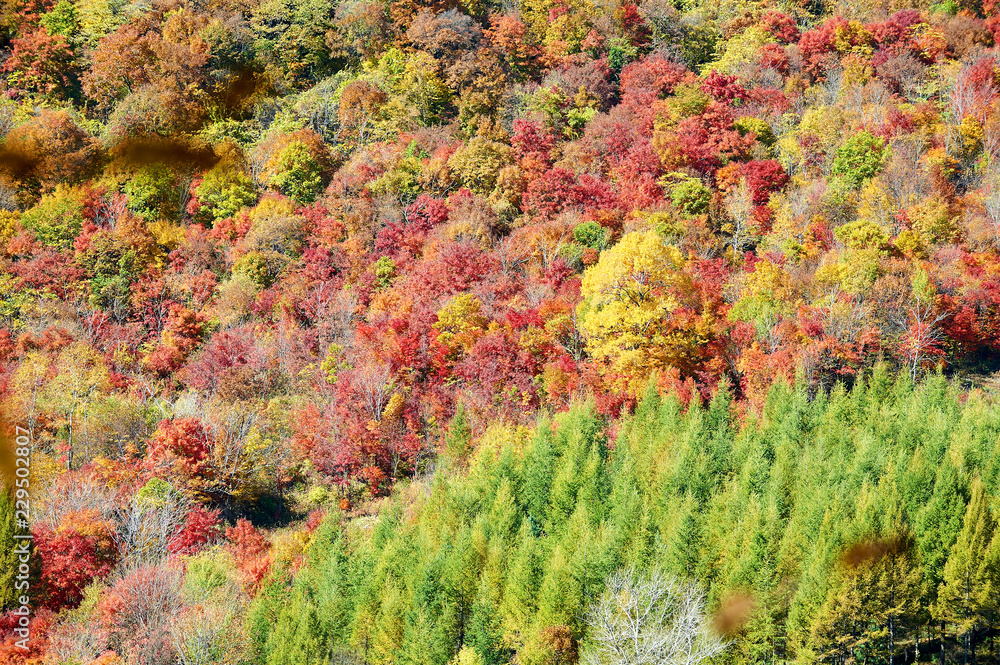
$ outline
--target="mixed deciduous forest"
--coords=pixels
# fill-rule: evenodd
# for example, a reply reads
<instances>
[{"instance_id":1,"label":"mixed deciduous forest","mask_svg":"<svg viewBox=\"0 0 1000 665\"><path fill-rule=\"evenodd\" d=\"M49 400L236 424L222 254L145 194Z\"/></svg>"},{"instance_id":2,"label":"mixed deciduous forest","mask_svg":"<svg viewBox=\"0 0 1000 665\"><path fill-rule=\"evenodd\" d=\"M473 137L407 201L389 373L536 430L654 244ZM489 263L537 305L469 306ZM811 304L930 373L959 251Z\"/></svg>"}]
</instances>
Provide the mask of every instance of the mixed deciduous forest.
<instances>
[{"instance_id":1,"label":"mixed deciduous forest","mask_svg":"<svg viewBox=\"0 0 1000 665\"><path fill-rule=\"evenodd\" d=\"M6 0L0 13L0 411L31 473L0 494L0 665L573 665L809 663L880 665L1000 663L1000 52L1000 6L993 0L753 0ZM30 644L23 640L19 573L30 582ZM30 571L22 573L14 545L31 535ZM13 517L30 494L29 523Z\"/></svg>"}]
</instances>

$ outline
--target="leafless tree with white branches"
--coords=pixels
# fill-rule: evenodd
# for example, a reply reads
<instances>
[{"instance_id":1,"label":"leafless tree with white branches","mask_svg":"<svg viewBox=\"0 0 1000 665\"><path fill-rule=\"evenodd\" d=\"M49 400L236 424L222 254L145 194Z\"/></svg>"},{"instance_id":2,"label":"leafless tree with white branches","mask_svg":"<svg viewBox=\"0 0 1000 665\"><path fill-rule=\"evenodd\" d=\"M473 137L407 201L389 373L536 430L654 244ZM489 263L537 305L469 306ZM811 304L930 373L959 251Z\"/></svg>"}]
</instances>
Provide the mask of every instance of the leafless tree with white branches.
<instances>
[{"instance_id":1,"label":"leafless tree with white branches","mask_svg":"<svg viewBox=\"0 0 1000 665\"><path fill-rule=\"evenodd\" d=\"M608 580L605 591L590 609L586 620L589 627L588 644L581 658L582 665L696 665L725 651L730 644L713 632L705 613L705 598L695 583L675 579L658 570L641 573L630 567L614 573Z\"/></svg>"},{"instance_id":2,"label":"leafless tree with white branches","mask_svg":"<svg viewBox=\"0 0 1000 665\"><path fill-rule=\"evenodd\" d=\"M734 250L739 251L747 247L752 240L752 232L750 226L753 204L751 193L745 180L742 180L738 186L726 196L725 203L726 209L732 221L733 229L732 243Z\"/></svg>"},{"instance_id":3,"label":"leafless tree with white branches","mask_svg":"<svg viewBox=\"0 0 1000 665\"><path fill-rule=\"evenodd\" d=\"M138 496L126 505L118 509L116 517L117 526L114 535L120 558L120 570L130 570L143 566L158 564L168 556L170 541L182 526L192 501L176 490L168 486L165 492L156 497Z\"/></svg>"}]
</instances>

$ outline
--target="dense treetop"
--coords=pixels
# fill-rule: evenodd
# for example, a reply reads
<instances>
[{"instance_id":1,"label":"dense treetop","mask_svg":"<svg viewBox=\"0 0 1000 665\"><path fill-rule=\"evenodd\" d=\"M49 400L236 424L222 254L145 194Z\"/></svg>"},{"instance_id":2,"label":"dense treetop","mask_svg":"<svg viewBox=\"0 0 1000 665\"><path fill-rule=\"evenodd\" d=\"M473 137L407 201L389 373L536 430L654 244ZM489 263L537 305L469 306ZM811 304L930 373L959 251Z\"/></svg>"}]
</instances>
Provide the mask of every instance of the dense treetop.
<instances>
[{"instance_id":1,"label":"dense treetop","mask_svg":"<svg viewBox=\"0 0 1000 665\"><path fill-rule=\"evenodd\" d=\"M988 413L1000 368L1000 14L994 1L472 0L9 0L0 15L0 406L32 439L37 655L57 662L169 662L188 657L175 635L211 625L231 638L234 659L266 658L285 590L321 616L326 574L357 582L359 560L376 561L379 547L460 536L485 506L463 504L447 526L393 517L376 506L414 515L427 500L452 500L436 483L466 485L486 442L544 432L555 417L585 428L589 442L563 480L619 463L607 481L635 483L646 520L662 520L650 550L619 550L605 486L551 507L519 486L507 488L519 511L504 546L527 548L527 564L540 581L569 553L556 548L557 529L601 532L608 559L592 569L574 570L580 590L543 601L544 584L509 608L505 586L445 591L413 582L431 564L419 555L367 600L351 591L337 619L302 650L344 656L381 645L370 661L399 662L433 652L433 661L543 662L542 640L571 663L585 634L581 617L609 573L672 548L677 529L666 522L690 515L683 528L708 540L673 572L694 578L718 607L725 593L746 585L767 607L727 658L899 658L927 639L974 655L978 641L996 636L995 608L980 603L976 623L957 610L960 573L988 549L985 526L999 496ZM920 396L924 381L952 383L939 420L894 438L836 430L832 414L816 427L816 447L777 454L778 442L754 437L776 389L830 410L883 374ZM715 450L707 433L686 454L666 432L661 456L622 457L641 404L667 399L678 414L700 414L725 394L726 447ZM794 466L804 486L845 510L896 515L898 530L865 521L853 531L819 537L821 523L839 515L766 500L735 484L773 482ZM746 515L769 515L747 563L710 538ZM857 539L875 538L879 568L828 579L838 553ZM908 587L905 605L873 612L857 590L885 574ZM473 655L463 648L469 617L500 617ZM967 451L941 432L986 428L982 450ZM313 578L297 581L316 533L337 564L308 559ZM884 408L891 423L919 407L900 397ZM836 465L825 467L847 437L861 437ZM922 483L952 494L932 495L888 483ZM868 472L846 481L844 464L858 463ZM439 624L435 647L414 640ZM149 606L150 588L174 590Z\"/></svg>"}]
</instances>

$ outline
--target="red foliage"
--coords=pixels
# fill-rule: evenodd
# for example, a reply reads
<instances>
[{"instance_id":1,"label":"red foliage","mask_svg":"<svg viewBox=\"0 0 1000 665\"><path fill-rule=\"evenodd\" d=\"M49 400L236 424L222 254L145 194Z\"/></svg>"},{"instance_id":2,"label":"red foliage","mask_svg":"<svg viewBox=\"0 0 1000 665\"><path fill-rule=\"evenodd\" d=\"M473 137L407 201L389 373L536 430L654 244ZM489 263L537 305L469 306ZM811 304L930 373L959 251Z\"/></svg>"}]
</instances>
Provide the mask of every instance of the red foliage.
<instances>
[{"instance_id":1,"label":"red foliage","mask_svg":"<svg viewBox=\"0 0 1000 665\"><path fill-rule=\"evenodd\" d=\"M762 46L758 52L758 62L764 67L770 68L775 70L782 74L788 73L789 63L788 56L784 48L776 44L770 43Z\"/></svg>"},{"instance_id":2,"label":"red foliage","mask_svg":"<svg viewBox=\"0 0 1000 665\"><path fill-rule=\"evenodd\" d=\"M622 6L621 11L621 16L622 32L629 40L631 45L639 49L644 49L649 45L651 36L651 31L645 20L640 14L635 3L627 3Z\"/></svg>"},{"instance_id":3,"label":"red foliage","mask_svg":"<svg viewBox=\"0 0 1000 665\"><path fill-rule=\"evenodd\" d=\"M538 67L537 60L542 54L541 48L531 43L527 26L517 17L509 15L492 16L490 22L491 28L483 32L484 36L488 41L503 57L512 74L517 78L527 77Z\"/></svg>"},{"instance_id":4,"label":"red foliage","mask_svg":"<svg viewBox=\"0 0 1000 665\"><path fill-rule=\"evenodd\" d=\"M895 136L912 133L915 127L912 116L902 111L897 107L893 106L887 111L884 123L878 130L876 134L887 140Z\"/></svg>"},{"instance_id":5,"label":"red foliage","mask_svg":"<svg viewBox=\"0 0 1000 665\"><path fill-rule=\"evenodd\" d=\"M469 352L466 358L456 365L454 375L462 378L465 386L464 399L471 411L484 418L501 418L517 421L538 405L537 387L534 379L540 372L544 358L536 357L521 347L515 334L509 330L499 329L484 334Z\"/></svg>"},{"instance_id":6,"label":"red foliage","mask_svg":"<svg viewBox=\"0 0 1000 665\"><path fill-rule=\"evenodd\" d=\"M76 606L83 599L83 590L93 579L106 577L113 569L119 555L112 537L112 526L91 512L77 512L64 517L57 529L53 530L45 523L36 523L32 529L37 557L40 565L38 597L42 606L55 611Z\"/></svg>"},{"instance_id":7,"label":"red foliage","mask_svg":"<svg viewBox=\"0 0 1000 665\"><path fill-rule=\"evenodd\" d=\"M206 509L201 506L195 506L186 514L184 526L173 536L168 544L168 548L171 553L186 555L195 553L205 545L215 540L222 533L219 509Z\"/></svg>"},{"instance_id":8,"label":"red foliage","mask_svg":"<svg viewBox=\"0 0 1000 665\"><path fill-rule=\"evenodd\" d=\"M577 192L574 174L570 171L560 168L553 168L530 182L527 189L522 196L522 210L536 219L542 219L549 218L577 201Z\"/></svg>"},{"instance_id":9,"label":"red foliage","mask_svg":"<svg viewBox=\"0 0 1000 665\"><path fill-rule=\"evenodd\" d=\"M741 172L752 195L752 199L755 206L764 206L768 201L771 194L780 190L788 181L788 176L779 162L775 160L752 160L742 165Z\"/></svg>"},{"instance_id":10,"label":"red foliage","mask_svg":"<svg viewBox=\"0 0 1000 665\"><path fill-rule=\"evenodd\" d=\"M16 632L24 629L21 615L15 610L0 614L0 665L35 665L43 663L49 647L49 632L56 622L57 617L54 612L46 608L31 609L29 620L27 640L19 645L18 642L25 639L25 634Z\"/></svg>"},{"instance_id":11,"label":"red foliage","mask_svg":"<svg viewBox=\"0 0 1000 665\"><path fill-rule=\"evenodd\" d=\"M180 371L180 376L190 386L200 390L215 391L227 374L228 369L259 365L260 361L252 331L246 328L238 328L215 333L196 358Z\"/></svg>"},{"instance_id":12,"label":"red foliage","mask_svg":"<svg viewBox=\"0 0 1000 665\"><path fill-rule=\"evenodd\" d=\"M739 159L748 153L754 140L752 136L742 136L732 127L732 116L729 108L716 102L712 102L704 113L685 118L676 126L676 139L669 148L679 159L681 165L686 165L704 174L711 174L721 164L723 159Z\"/></svg>"},{"instance_id":13,"label":"red foliage","mask_svg":"<svg viewBox=\"0 0 1000 665\"><path fill-rule=\"evenodd\" d=\"M630 99L636 103L645 103L665 96L674 92L676 85L690 76L690 72L682 66L662 56L653 55L647 58L633 62L623 68L620 77L620 88L623 104L627 104Z\"/></svg>"},{"instance_id":14,"label":"red foliage","mask_svg":"<svg viewBox=\"0 0 1000 665\"><path fill-rule=\"evenodd\" d=\"M803 57L805 70L816 80L821 78L830 64L836 60L825 57L836 51L836 33L838 28L847 29L848 22L840 16L829 18L819 26L803 33L798 42L799 49Z\"/></svg>"},{"instance_id":15,"label":"red foliage","mask_svg":"<svg viewBox=\"0 0 1000 665\"><path fill-rule=\"evenodd\" d=\"M26 35L11 40L12 50L9 57L3 64L2 71L8 74L16 74L18 86L26 90L48 94L57 94L64 95L70 92L75 84L74 58L73 51L63 35L50 35L45 28L40 27Z\"/></svg>"},{"instance_id":16,"label":"red foliage","mask_svg":"<svg viewBox=\"0 0 1000 665\"><path fill-rule=\"evenodd\" d=\"M775 39L784 44L795 42L799 39L800 34L793 18L781 12L771 10L764 13L761 18L760 23L762 27L773 35Z\"/></svg>"},{"instance_id":17,"label":"red foliage","mask_svg":"<svg viewBox=\"0 0 1000 665\"><path fill-rule=\"evenodd\" d=\"M169 560L157 565L146 565L126 573L102 596L98 608L101 625L108 633L113 642L121 644L125 653L141 653L153 662L169 662L173 655L173 643L167 627L183 606L180 595L183 579L183 572L175 562Z\"/></svg>"},{"instance_id":18,"label":"red foliage","mask_svg":"<svg viewBox=\"0 0 1000 665\"><path fill-rule=\"evenodd\" d=\"M168 306L169 312L163 333L161 344L145 359L144 363L148 369L161 376L166 376L178 370L183 364L188 356L200 341L203 327L203 320L194 311L171 302Z\"/></svg>"},{"instance_id":19,"label":"red foliage","mask_svg":"<svg viewBox=\"0 0 1000 665\"><path fill-rule=\"evenodd\" d=\"M240 574L240 579L243 586L251 595L255 595L263 581L270 571L271 563L270 555L271 543L247 520L242 518L237 521L235 526L226 528L225 533L226 538L229 542L227 549L233 557Z\"/></svg>"},{"instance_id":20,"label":"red foliage","mask_svg":"<svg viewBox=\"0 0 1000 665\"><path fill-rule=\"evenodd\" d=\"M15 262L9 267L9 271L21 280L19 285L23 288L31 288L51 293L62 299L67 298L69 294L85 276L85 272L77 265L72 254L68 252L61 252L47 248L39 252L32 258Z\"/></svg>"},{"instance_id":21,"label":"red foliage","mask_svg":"<svg viewBox=\"0 0 1000 665\"><path fill-rule=\"evenodd\" d=\"M721 74L714 70L712 70L709 75L705 78L701 86L703 91L708 94L719 103L731 105L735 102L741 102L747 100L749 96L748 92L738 81L738 77Z\"/></svg>"},{"instance_id":22,"label":"red foliage","mask_svg":"<svg viewBox=\"0 0 1000 665\"><path fill-rule=\"evenodd\" d=\"M522 167L528 174L536 174L544 171L552 164L551 152L555 144L555 137L549 132L543 130L539 123L517 118L514 122L511 144Z\"/></svg>"},{"instance_id":23,"label":"red foliage","mask_svg":"<svg viewBox=\"0 0 1000 665\"><path fill-rule=\"evenodd\" d=\"M444 201L421 193L415 201L406 208L406 218L409 223L428 229L434 226L445 223L448 219L449 211L448 204Z\"/></svg>"},{"instance_id":24,"label":"red foliage","mask_svg":"<svg viewBox=\"0 0 1000 665\"><path fill-rule=\"evenodd\" d=\"M885 21L870 24L865 27L871 33L875 43L882 47L896 46L908 41L910 34L910 28L914 25L922 23L923 19L919 11L912 9L898 11Z\"/></svg>"},{"instance_id":25,"label":"red foliage","mask_svg":"<svg viewBox=\"0 0 1000 665\"><path fill-rule=\"evenodd\" d=\"M485 252L477 245L469 241L446 242L439 245L435 254L426 257L414 267L408 285L412 293L417 293L429 301L440 296L451 295L465 291L494 272L497 266L496 258Z\"/></svg>"},{"instance_id":26,"label":"red foliage","mask_svg":"<svg viewBox=\"0 0 1000 665\"><path fill-rule=\"evenodd\" d=\"M211 468L210 449L210 435L201 422L194 418L181 418L173 420L162 420L147 447L145 467L149 475L165 474L169 477L176 477L188 482L208 476Z\"/></svg>"}]
</instances>

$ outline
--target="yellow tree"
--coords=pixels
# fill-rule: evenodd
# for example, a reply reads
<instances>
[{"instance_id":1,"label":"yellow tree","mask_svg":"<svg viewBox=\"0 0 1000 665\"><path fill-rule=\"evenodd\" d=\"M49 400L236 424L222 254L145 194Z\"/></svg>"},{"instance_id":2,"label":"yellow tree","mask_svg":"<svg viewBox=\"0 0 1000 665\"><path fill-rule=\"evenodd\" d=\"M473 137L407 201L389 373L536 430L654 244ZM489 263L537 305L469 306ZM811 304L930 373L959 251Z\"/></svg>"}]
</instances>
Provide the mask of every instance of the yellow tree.
<instances>
[{"instance_id":1,"label":"yellow tree","mask_svg":"<svg viewBox=\"0 0 1000 665\"><path fill-rule=\"evenodd\" d=\"M51 360L42 352L34 351L27 354L21 361L11 380L10 395L6 408L10 417L18 422L24 423L29 431L29 435L32 441L36 441L40 419L45 420L41 411L41 402L43 390L49 378Z\"/></svg>"},{"instance_id":2,"label":"yellow tree","mask_svg":"<svg viewBox=\"0 0 1000 665\"><path fill-rule=\"evenodd\" d=\"M684 368L698 355L700 346L708 341L707 321L699 319L691 329L677 317L691 288L690 279L682 270L686 261L677 248L666 244L655 231L626 233L616 246L602 253L599 261L584 273L581 289L583 298L578 315L588 351L593 358L607 363L612 371L624 375L633 389L640 390L654 371L675 367Z\"/></svg>"},{"instance_id":3,"label":"yellow tree","mask_svg":"<svg viewBox=\"0 0 1000 665\"><path fill-rule=\"evenodd\" d=\"M74 457L74 439L78 429L82 431L83 442L89 447L90 406L108 386L109 374L108 369L98 353L87 343L78 341L64 348L59 354L56 360L56 374L43 391L44 401L58 417L65 426L67 431L66 458L67 469L72 469Z\"/></svg>"}]
</instances>

